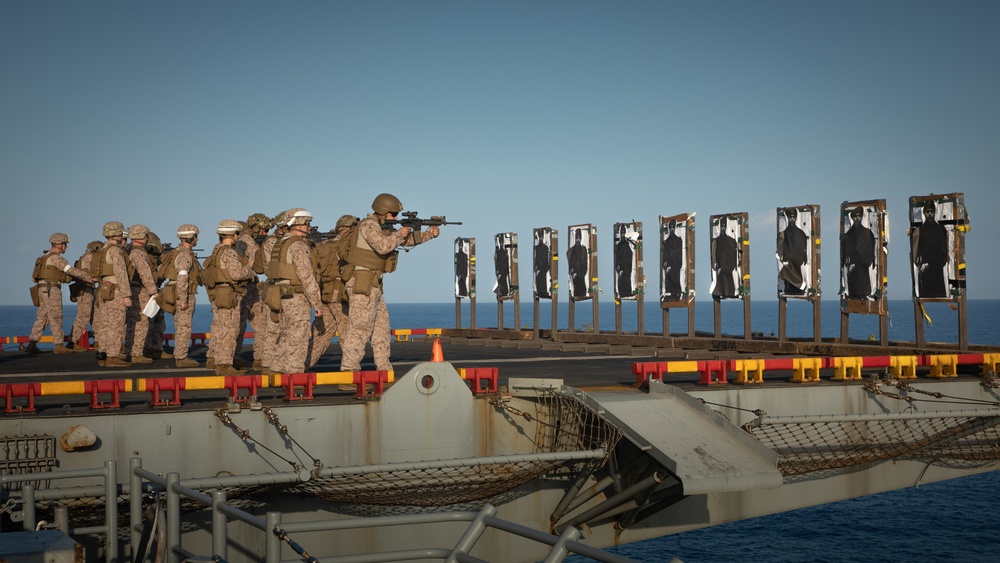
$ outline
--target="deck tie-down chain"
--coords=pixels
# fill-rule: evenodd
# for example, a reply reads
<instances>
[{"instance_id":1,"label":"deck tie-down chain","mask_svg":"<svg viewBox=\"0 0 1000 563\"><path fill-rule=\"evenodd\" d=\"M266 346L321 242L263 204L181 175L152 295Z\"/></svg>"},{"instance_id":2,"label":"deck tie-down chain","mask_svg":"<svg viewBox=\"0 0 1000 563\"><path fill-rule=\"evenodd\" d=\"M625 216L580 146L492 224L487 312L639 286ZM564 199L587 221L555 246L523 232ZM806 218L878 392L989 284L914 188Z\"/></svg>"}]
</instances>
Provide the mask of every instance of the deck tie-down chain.
<instances>
[{"instance_id":1,"label":"deck tie-down chain","mask_svg":"<svg viewBox=\"0 0 1000 563\"><path fill-rule=\"evenodd\" d=\"M296 472L303 468L297 461L289 459L268 447L259 441L252 437L249 431L238 426L231 418L227 410L223 408L215 410L215 415L227 426L231 428L235 431L242 441L251 443L262 448L290 465ZM268 419L275 427L280 435L284 438L290 441L300 448L312 461L315 467L320 468L323 466L322 462L312 456L289 434L286 426L279 423L276 415L273 410L264 406L262 410Z\"/></svg>"}]
</instances>

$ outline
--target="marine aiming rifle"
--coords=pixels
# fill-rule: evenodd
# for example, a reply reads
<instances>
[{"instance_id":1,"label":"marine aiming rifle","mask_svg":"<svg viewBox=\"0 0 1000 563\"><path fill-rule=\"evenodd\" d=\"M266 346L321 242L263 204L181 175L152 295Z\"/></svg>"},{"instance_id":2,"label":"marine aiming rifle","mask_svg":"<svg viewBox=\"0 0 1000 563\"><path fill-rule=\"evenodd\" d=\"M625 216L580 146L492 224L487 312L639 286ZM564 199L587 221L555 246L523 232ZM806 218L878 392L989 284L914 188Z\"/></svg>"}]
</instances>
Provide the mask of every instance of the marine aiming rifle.
<instances>
[{"instance_id":1,"label":"marine aiming rifle","mask_svg":"<svg viewBox=\"0 0 1000 563\"><path fill-rule=\"evenodd\" d=\"M462 222L451 222L447 221L445 216L432 216L428 219L417 218L418 212L412 211L410 212L401 212L402 218L393 220L385 220L383 224L383 229L394 227L409 227L415 230L420 230L424 227L440 226L445 225L462 225Z\"/></svg>"}]
</instances>

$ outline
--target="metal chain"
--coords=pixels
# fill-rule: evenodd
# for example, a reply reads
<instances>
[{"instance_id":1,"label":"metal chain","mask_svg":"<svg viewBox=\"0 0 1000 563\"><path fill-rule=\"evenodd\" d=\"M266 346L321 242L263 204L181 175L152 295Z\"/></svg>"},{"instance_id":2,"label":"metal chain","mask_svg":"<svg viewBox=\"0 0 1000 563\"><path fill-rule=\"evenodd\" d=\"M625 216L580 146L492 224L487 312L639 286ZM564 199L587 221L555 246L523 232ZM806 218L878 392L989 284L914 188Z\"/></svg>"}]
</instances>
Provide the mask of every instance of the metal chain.
<instances>
[{"instance_id":1,"label":"metal chain","mask_svg":"<svg viewBox=\"0 0 1000 563\"><path fill-rule=\"evenodd\" d=\"M751 409L736 407L728 405L716 403L709 402L702 398L697 398L698 401L703 404L708 405L727 408L750 413L754 414L758 416L765 416L768 414L761 409Z\"/></svg>"},{"instance_id":2,"label":"metal chain","mask_svg":"<svg viewBox=\"0 0 1000 563\"><path fill-rule=\"evenodd\" d=\"M302 546L289 538L287 532L276 526L272 532L280 539L288 544L290 548L294 550L298 554L303 557L303 560L312 563L319 563L319 560L308 554Z\"/></svg>"},{"instance_id":3,"label":"metal chain","mask_svg":"<svg viewBox=\"0 0 1000 563\"><path fill-rule=\"evenodd\" d=\"M893 385L902 391L931 396L935 399L922 399L915 397L890 392L879 389L879 382L872 380L863 385L863 390L870 393L900 400L912 404L918 401L936 403L975 405L987 405L996 407L1000 407L1000 402L951 396L936 392L932 392L915 388L904 382L899 382Z\"/></svg>"},{"instance_id":4,"label":"metal chain","mask_svg":"<svg viewBox=\"0 0 1000 563\"><path fill-rule=\"evenodd\" d=\"M282 424L278 421L277 416L271 408L264 406L262 410L267 418L275 427L281 436L289 440L294 444L308 457L312 460L314 467L321 468L324 466L320 459L314 457L291 436L288 432L287 426Z\"/></svg>"},{"instance_id":5,"label":"metal chain","mask_svg":"<svg viewBox=\"0 0 1000 563\"><path fill-rule=\"evenodd\" d=\"M521 417L530 422L535 422L540 425L552 428L558 428L558 424L552 424L536 418L531 414L512 407L506 403L498 396L494 397L491 397L488 401L491 406Z\"/></svg>"},{"instance_id":6,"label":"metal chain","mask_svg":"<svg viewBox=\"0 0 1000 563\"><path fill-rule=\"evenodd\" d=\"M0 507L0 514L13 513L15 510L15 505L23 503L20 498L11 497L5 502Z\"/></svg>"},{"instance_id":7,"label":"metal chain","mask_svg":"<svg viewBox=\"0 0 1000 563\"><path fill-rule=\"evenodd\" d=\"M251 442L259 446L287 463L296 471L302 468L296 461L288 459L269 448L253 438L248 431L240 428L233 422L225 408L222 408L215 411L215 415L226 425L232 428L244 442Z\"/></svg>"}]
</instances>

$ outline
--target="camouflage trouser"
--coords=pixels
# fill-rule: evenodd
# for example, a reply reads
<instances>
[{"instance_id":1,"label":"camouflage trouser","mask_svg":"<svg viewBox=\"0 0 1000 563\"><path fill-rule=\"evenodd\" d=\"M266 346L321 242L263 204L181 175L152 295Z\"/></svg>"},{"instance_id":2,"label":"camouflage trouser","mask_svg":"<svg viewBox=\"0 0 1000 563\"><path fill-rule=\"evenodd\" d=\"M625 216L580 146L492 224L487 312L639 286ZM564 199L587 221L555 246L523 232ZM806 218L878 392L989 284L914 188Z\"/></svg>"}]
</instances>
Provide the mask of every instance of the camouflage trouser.
<instances>
[{"instance_id":1,"label":"camouflage trouser","mask_svg":"<svg viewBox=\"0 0 1000 563\"><path fill-rule=\"evenodd\" d=\"M165 320L165 313L161 308L154 317L150 321L150 327L145 344L145 350L162 352L164 344Z\"/></svg>"},{"instance_id":2,"label":"camouflage trouser","mask_svg":"<svg viewBox=\"0 0 1000 563\"><path fill-rule=\"evenodd\" d=\"M98 351L106 353L110 357L119 356L125 339L126 326L126 311L127 307L124 302L125 293L117 287L112 301L105 301L99 297L95 300L96 306L94 324L95 335L98 345Z\"/></svg>"},{"instance_id":3,"label":"camouflage trouser","mask_svg":"<svg viewBox=\"0 0 1000 563\"><path fill-rule=\"evenodd\" d=\"M310 316L311 308L305 295L297 293L290 298L282 300L282 309L279 322L280 326L276 350L270 368L279 373L301 373L305 371L305 366L309 350Z\"/></svg>"},{"instance_id":4,"label":"camouflage trouser","mask_svg":"<svg viewBox=\"0 0 1000 563\"><path fill-rule=\"evenodd\" d=\"M237 352L237 334L240 322L240 307L238 302L233 308L222 309L211 303L213 318L210 328L209 350L207 355L209 359L213 360L216 366L231 365Z\"/></svg>"},{"instance_id":5,"label":"camouflage trouser","mask_svg":"<svg viewBox=\"0 0 1000 563\"><path fill-rule=\"evenodd\" d=\"M143 310L151 296L140 287L133 287L131 291L131 306L127 308L125 341L132 357L141 356L145 345L151 319L144 314Z\"/></svg>"},{"instance_id":6,"label":"camouflage trouser","mask_svg":"<svg viewBox=\"0 0 1000 563\"><path fill-rule=\"evenodd\" d=\"M37 342L41 338L46 324L50 327L54 344L58 345L63 343L64 337L61 287L57 285L50 285L43 283L38 286L39 302L36 317L28 339Z\"/></svg>"},{"instance_id":7,"label":"camouflage trouser","mask_svg":"<svg viewBox=\"0 0 1000 563\"><path fill-rule=\"evenodd\" d=\"M173 353L175 360L187 359L191 343L193 316L196 304L195 295L188 295L188 309L182 310L178 305L173 315L175 331L174 336L174 351Z\"/></svg>"},{"instance_id":8,"label":"camouflage trouser","mask_svg":"<svg viewBox=\"0 0 1000 563\"><path fill-rule=\"evenodd\" d=\"M261 333L259 336L255 331L255 359L260 359L264 367L274 368L276 361L278 346L278 340L280 333L280 313L275 320L270 307L262 303L262 322ZM258 339L260 342L260 348L256 347Z\"/></svg>"},{"instance_id":9,"label":"camouflage trouser","mask_svg":"<svg viewBox=\"0 0 1000 563\"><path fill-rule=\"evenodd\" d=\"M341 371L360 371L360 362L364 355L366 343L370 339L377 370L393 370L389 360L390 352L391 331L388 311L384 301L381 287L372 287L370 295L357 294L353 293L354 277L346 283L346 289L350 295L349 318L349 327L346 338L341 341L342 354Z\"/></svg>"},{"instance_id":10,"label":"camouflage trouser","mask_svg":"<svg viewBox=\"0 0 1000 563\"><path fill-rule=\"evenodd\" d=\"M310 368L318 363L321 357L326 351L335 333L339 336L341 344L345 340L349 325L348 308L347 303L337 301L332 303L324 303L323 315L314 319L309 355L306 367Z\"/></svg>"},{"instance_id":11,"label":"camouflage trouser","mask_svg":"<svg viewBox=\"0 0 1000 563\"><path fill-rule=\"evenodd\" d=\"M93 290L83 290L77 297L76 305L77 309L76 315L71 334L71 342L78 343L87 331L89 325L93 324L94 310L94 294Z\"/></svg>"},{"instance_id":12,"label":"camouflage trouser","mask_svg":"<svg viewBox=\"0 0 1000 563\"><path fill-rule=\"evenodd\" d=\"M259 348L257 332L263 328L262 323L259 321L262 302L260 296L256 283L252 282L245 285L246 293L242 296L240 304L240 311L239 326L237 337L236 353L238 354L242 349L245 335L248 325L254 333L254 341L253 346L255 359L259 359L258 352Z\"/></svg>"}]
</instances>

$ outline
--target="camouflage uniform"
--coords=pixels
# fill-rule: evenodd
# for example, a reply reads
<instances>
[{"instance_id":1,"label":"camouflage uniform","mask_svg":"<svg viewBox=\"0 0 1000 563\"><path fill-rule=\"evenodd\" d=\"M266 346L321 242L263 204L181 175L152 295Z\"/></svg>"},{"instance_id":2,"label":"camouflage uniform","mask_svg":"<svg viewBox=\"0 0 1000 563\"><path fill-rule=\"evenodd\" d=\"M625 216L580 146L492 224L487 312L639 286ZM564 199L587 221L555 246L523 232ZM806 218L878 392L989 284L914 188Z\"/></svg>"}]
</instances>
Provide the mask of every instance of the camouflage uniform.
<instances>
[{"instance_id":1,"label":"camouflage uniform","mask_svg":"<svg viewBox=\"0 0 1000 563\"><path fill-rule=\"evenodd\" d=\"M164 351L165 317L165 312L161 307L150 321L150 325L143 351L143 355L156 359L173 359L172 354ZM154 282L158 291L164 281L159 272L162 262L162 245L158 236L151 232L146 247L147 251L152 258L152 264L154 275Z\"/></svg>"},{"instance_id":2,"label":"camouflage uniform","mask_svg":"<svg viewBox=\"0 0 1000 563\"><path fill-rule=\"evenodd\" d=\"M72 330L70 341L76 351L87 351L89 346L83 346L78 343L87 335L88 327L93 323L94 313L94 291L93 284L83 284L80 292L76 297L77 310ZM88 244L88 249L78 260L77 267L85 272L89 272L94 254L103 244L97 241Z\"/></svg>"},{"instance_id":3,"label":"camouflage uniform","mask_svg":"<svg viewBox=\"0 0 1000 563\"><path fill-rule=\"evenodd\" d=\"M260 307L262 322L261 334L255 333L255 361L260 360L262 368L266 371L272 371L278 345L277 344L280 331L280 313L273 313L263 300L267 288L273 287L273 280L269 280L258 285L261 301ZM275 232L266 238L261 245L261 250L265 265L265 272L269 271L268 267L274 246L284 237L285 219L285 211L278 213L274 219L275 227ZM260 347L257 347L258 339Z\"/></svg>"},{"instance_id":4,"label":"camouflage uniform","mask_svg":"<svg viewBox=\"0 0 1000 563\"><path fill-rule=\"evenodd\" d=\"M131 302L131 292L127 290L129 277L128 273L129 265L128 258L124 250L118 243L109 240L105 247L104 259L111 267L114 273L109 276L102 276L100 280L101 285L96 303L94 326L99 358L103 358L107 366L119 367L130 365L128 361L122 361L118 358L125 340L127 301ZM110 300L102 299L101 294L111 296Z\"/></svg>"},{"instance_id":5,"label":"camouflage uniform","mask_svg":"<svg viewBox=\"0 0 1000 563\"><path fill-rule=\"evenodd\" d=\"M213 318L210 329L211 335L209 346L208 357L214 364L217 374L222 375L230 375L237 371L233 367L237 349L237 333L240 321L240 296L238 295L246 281L251 278L252 272L248 264L231 245L220 242L213 250L216 261L217 268L224 270L235 284L232 289L236 294L236 303L231 307L220 307L218 295L219 287L209 293L216 295L211 299ZM221 233L228 221L223 221L219 226L220 238L235 238L235 232L230 236Z\"/></svg>"},{"instance_id":6,"label":"camouflage uniform","mask_svg":"<svg viewBox=\"0 0 1000 563\"><path fill-rule=\"evenodd\" d=\"M349 327L346 338L341 341L342 354L341 371L359 371L361 360L364 356L366 344L370 339L377 370L393 370L389 360L391 335L389 315L384 299L381 280L382 272L377 272L377 279L373 280L369 295L354 292L357 276L352 277L345 285L349 296ZM381 255L389 254L402 245L412 246L424 241L413 231L405 238L395 230L383 230L378 215L370 214L358 224L358 239L362 238L373 251Z\"/></svg>"},{"instance_id":7,"label":"camouflage uniform","mask_svg":"<svg viewBox=\"0 0 1000 563\"><path fill-rule=\"evenodd\" d=\"M64 346L64 338L61 284L68 280L67 276L77 277L85 281L92 280L88 273L70 265L61 255L69 241L68 237L60 232L49 237L52 248L42 259L42 277L36 279L39 303L34 323L29 336L29 352L38 352L37 343L40 339L46 325L50 326L56 353L71 352Z\"/></svg>"},{"instance_id":8,"label":"camouflage uniform","mask_svg":"<svg viewBox=\"0 0 1000 563\"><path fill-rule=\"evenodd\" d=\"M258 286L259 280L251 271L251 278L244 288L246 292L241 298L240 309L239 325L236 337L236 351L237 355L242 350L244 335L249 325L254 331L253 347L255 360L259 359L261 345L258 341L257 332L262 332L264 328L260 312L262 303ZM250 232L245 232L240 235L235 244L236 251L247 259L248 263L252 264L255 256L260 247Z\"/></svg>"},{"instance_id":9,"label":"camouflage uniform","mask_svg":"<svg viewBox=\"0 0 1000 563\"><path fill-rule=\"evenodd\" d=\"M173 281L176 286L176 309L173 314L175 331L174 336L174 350L173 354L178 367L197 367L195 366L186 366L187 363L197 363L187 357L191 343L192 323L196 305L196 293L189 291L191 273L196 271L196 259L192 250L182 244L174 255L174 266L178 272L177 279Z\"/></svg>"},{"instance_id":10,"label":"camouflage uniform","mask_svg":"<svg viewBox=\"0 0 1000 563\"><path fill-rule=\"evenodd\" d=\"M313 323L309 357L307 361L306 370L317 364L327 349L335 333L338 335L341 343L345 340L349 327L348 304L341 294L339 269L341 262L338 247L342 239L349 231L349 225L342 229L338 220L338 235L317 245L316 250L319 262L324 315L315 318ZM326 287L328 283L338 288L330 291Z\"/></svg>"},{"instance_id":11,"label":"camouflage uniform","mask_svg":"<svg viewBox=\"0 0 1000 563\"><path fill-rule=\"evenodd\" d=\"M307 241L295 230L292 215L293 210L289 210L289 236L273 249L271 261L284 259L294 267L294 271L300 285L296 287L294 280L278 278L275 282L276 289L287 284L295 288L290 296L281 300L280 327L276 353L272 361L271 369L277 373L301 373L305 371L310 344L309 340L310 330L311 309L321 310L323 306L319 286L314 275L315 269L314 255ZM297 225L307 225L312 216L304 215L307 219ZM304 210L300 210L304 214L309 213Z\"/></svg>"},{"instance_id":12,"label":"camouflage uniform","mask_svg":"<svg viewBox=\"0 0 1000 563\"><path fill-rule=\"evenodd\" d=\"M150 359L143 355L150 326L150 318L145 315L143 311L148 301L156 296L157 288L154 275L155 261L145 249L145 241L148 235L148 229L139 229L137 224L130 229L130 235L133 240L139 240L143 241L141 246L130 245L129 256L134 268L134 272L130 284L132 298L131 305L128 309L126 323L126 342L131 360L135 363L149 363Z\"/></svg>"}]
</instances>

